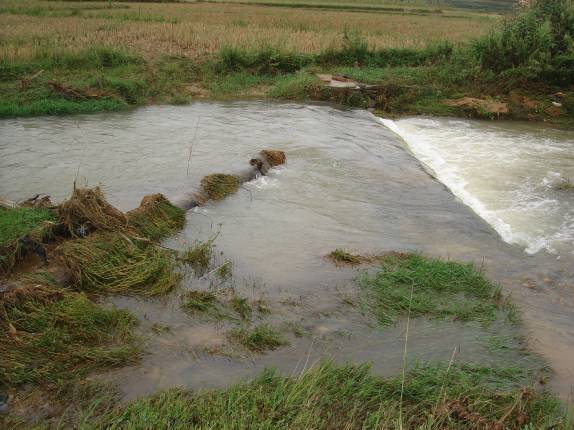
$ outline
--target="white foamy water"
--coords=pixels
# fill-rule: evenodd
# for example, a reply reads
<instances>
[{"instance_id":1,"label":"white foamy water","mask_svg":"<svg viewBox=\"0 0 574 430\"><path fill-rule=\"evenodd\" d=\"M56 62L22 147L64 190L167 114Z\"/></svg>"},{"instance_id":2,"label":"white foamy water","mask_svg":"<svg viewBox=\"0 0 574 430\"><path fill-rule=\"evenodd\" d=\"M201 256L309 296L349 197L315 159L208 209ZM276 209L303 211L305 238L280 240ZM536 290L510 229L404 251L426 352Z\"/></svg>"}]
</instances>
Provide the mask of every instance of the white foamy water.
<instances>
[{"instance_id":1,"label":"white foamy water","mask_svg":"<svg viewBox=\"0 0 574 430\"><path fill-rule=\"evenodd\" d=\"M523 246L526 252L531 254L544 250L553 253L574 253L574 178L574 132L547 128L539 124L473 121L469 120L425 118L420 117L397 120L380 119L381 123L402 137L416 157L425 164L440 181L495 229L505 241Z\"/></svg>"}]
</instances>

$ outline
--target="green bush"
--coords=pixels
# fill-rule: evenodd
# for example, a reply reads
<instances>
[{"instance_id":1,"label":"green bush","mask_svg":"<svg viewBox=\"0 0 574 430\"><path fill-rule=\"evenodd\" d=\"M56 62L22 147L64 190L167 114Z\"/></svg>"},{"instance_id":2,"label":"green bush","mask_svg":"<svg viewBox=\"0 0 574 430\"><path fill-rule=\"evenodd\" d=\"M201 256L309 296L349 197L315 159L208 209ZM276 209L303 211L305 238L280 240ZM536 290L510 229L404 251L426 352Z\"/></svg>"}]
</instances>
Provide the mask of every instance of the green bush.
<instances>
[{"instance_id":1,"label":"green bush","mask_svg":"<svg viewBox=\"0 0 574 430\"><path fill-rule=\"evenodd\" d=\"M497 72L522 66L526 66L525 71L533 71L537 74L543 71L546 66L552 63L554 57L572 54L574 45L574 8L572 0L538 0L531 8L511 20L506 21L501 31L491 34L476 41L472 47L474 53L482 68Z\"/></svg>"}]
</instances>

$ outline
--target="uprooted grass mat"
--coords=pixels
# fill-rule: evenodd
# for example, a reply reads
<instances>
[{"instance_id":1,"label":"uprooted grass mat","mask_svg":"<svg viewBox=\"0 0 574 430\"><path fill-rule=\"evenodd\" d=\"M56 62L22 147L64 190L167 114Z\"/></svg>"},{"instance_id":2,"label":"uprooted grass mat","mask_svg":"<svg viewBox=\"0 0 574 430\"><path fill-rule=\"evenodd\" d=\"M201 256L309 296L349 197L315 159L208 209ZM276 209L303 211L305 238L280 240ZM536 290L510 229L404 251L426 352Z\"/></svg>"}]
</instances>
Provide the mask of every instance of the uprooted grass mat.
<instances>
[{"instance_id":1,"label":"uprooted grass mat","mask_svg":"<svg viewBox=\"0 0 574 430\"><path fill-rule=\"evenodd\" d=\"M240 183L237 177L227 174L218 173L205 176L201 181L201 185L204 193L208 199L216 200L220 200L235 192L239 189Z\"/></svg>"},{"instance_id":2,"label":"uprooted grass mat","mask_svg":"<svg viewBox=\"0 0 574 430\"><path fill-rule=\"evenodd\" d=\"M60 248L61 260L70 273L75 287L81 290L106 293L138 294L148 296L166 294L178 285L181 276L175 272L175 257L173 252L146 241L131 238L121 233L100 232L83 239L72 240L63 244Z\"/></svg>"},{"instance_id":3,"label":"uprooted grass mat","mask_svg":"<svg viewBox=\"0 0 574 430\"><path fill-rule=\"evenodd\" d=\"M185 221L185 210L172 205L162 194L155 194L144 197L139 207L127 213L128 223L132 227L141 235L152 240L160 240L174 233L183 228Z\"/></svg>"},{"instance_id":4,"label":"uprooted grass mat","mask_svg":"<svg viewBox=\"0 0 574 430\"><path fill-rule=\"evenodd\" d=\"M94 188L75 188L71 197L58 207L58 215L62 224L69 233L73 236L83 235L88 231L94 230L125 231L128 226L128 221L126 215L107 202L102 191L98 186Z\"/></svg>"},{"instance_id":5,"label":"uprooted grass mat","mask_svg":"<svg viewBox=\"0 0 574 430\"><path fill-rule=\"evenodd\" d=\"M273 150L263 150L262 149L261 154L266 160L269 164L269 165L273 167L277 166L282 165L285 163L286 159L285 153L283 151Z\"/></svg>"},{"instance_id":6,"label":"uprooted grass mat","mask_svg":"<svg viewBox=\"0 0 574 430\"><path fill-rule=\"evenodd\" d=\"M52 383L84 375L97 368L116 366L130 362L138 357L140 350L139 343L131 331L136 322L136 318L127 311L114 309L105 309L88 300L84 294L72 292L64 289L37 285L33 287L22 287L0 295L0 384L0 388L17 386L27 383Z\"/></svg>"}]
</instances>

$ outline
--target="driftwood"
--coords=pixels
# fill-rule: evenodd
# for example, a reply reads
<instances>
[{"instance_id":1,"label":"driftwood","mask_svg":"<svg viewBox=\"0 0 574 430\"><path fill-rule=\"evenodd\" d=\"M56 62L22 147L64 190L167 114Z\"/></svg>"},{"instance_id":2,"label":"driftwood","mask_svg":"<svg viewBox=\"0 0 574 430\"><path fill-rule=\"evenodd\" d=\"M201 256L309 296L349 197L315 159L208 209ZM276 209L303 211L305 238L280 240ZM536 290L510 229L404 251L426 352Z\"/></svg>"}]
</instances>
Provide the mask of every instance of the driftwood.
<instances>
[{"instance_id":1,"label":"driftwood","mask_svg":"<svg viewBox=\"0 0 574 430\"><path fill-rule=\"evenodd\" d=\"M265 150L260 152L259 157L253 158L249 161L249 167L235 175L218 173L208 175L201 180L201 187L199 191L180 199L176 199L173 204L184 209L189 209L206 204L209 200L220 200L237 191L242 183L249 182L261 176L267 175L270 168L284 164L286 158L284 152L273 150Z\"/></svg>"}]
</instances>

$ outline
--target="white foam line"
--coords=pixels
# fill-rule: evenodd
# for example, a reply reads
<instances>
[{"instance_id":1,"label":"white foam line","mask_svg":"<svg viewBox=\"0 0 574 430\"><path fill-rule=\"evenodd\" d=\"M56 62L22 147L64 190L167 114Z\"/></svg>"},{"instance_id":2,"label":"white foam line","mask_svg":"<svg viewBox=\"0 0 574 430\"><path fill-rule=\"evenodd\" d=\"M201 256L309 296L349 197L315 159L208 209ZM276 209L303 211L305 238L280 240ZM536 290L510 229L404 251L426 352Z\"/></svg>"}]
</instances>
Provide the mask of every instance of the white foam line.
<instances>
[{"instance_id":1,"label":"white foam line","mask_svg":"<svg viewBox=\"0 0 574 430\"><path fill-rule=\"evenodd\" d=\"M510 243L517 243L518 239L513 232L511 226L498 217L494 212L486 208L483 202L466 190L466 183L454 168L450 167L437 151L429 144L422 139L416 137L401 129L395 121L389 119L379 118L380 123L398 135L408 146L415 156L431 170L437 179L450 189L451 192L460 199L484 220L492 226L505 242ZM529 246L525 251L529 253L536 253L540 248L533 247Z\"/></svg>"}]
</instances>

